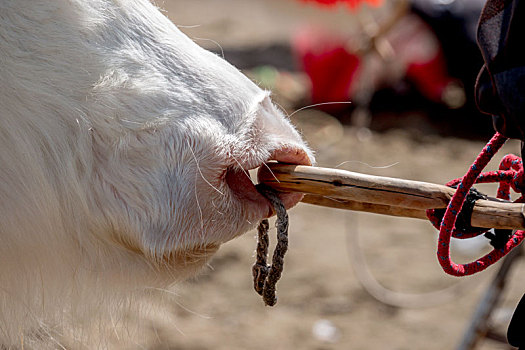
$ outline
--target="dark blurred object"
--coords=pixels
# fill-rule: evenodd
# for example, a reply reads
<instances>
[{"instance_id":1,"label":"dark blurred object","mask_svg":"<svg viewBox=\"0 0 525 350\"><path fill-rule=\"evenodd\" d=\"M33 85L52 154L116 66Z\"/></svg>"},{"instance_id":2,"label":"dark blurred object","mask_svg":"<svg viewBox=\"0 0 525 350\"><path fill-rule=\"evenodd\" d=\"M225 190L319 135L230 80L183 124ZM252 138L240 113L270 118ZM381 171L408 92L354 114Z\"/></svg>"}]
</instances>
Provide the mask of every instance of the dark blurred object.
<instances>
[{"instance_id":1,"label":"dark blurred object","mask_svg":"<svg viewBox=\"0 0 525 350\"><path fill-rule=\"evenodd\" d=\"M499 132L508 137L525 140L525 54L523 48L523 35L525 31L525 6L523 1L517 0L512 1L506 0L488 0L481 15L478 32L478 41L485 62L476 85L476 96L479 108L486 113L493 115L494 125Z\"/></svg>"},{"instance_id":2,"label":"dark blurred object","mask_svg":"<svg viewBox=\"0 0 525 350\"><path fill-rule=\"evenodd\" d=\"M482 63L482 59L476 41L477 26L480 14L486 0L411 0L412 11L425 21L432 29L439 41L445 57L447 67L449 74L460 79L470 88L474 86L475 78Z\"/></svg>"},{"instance_id":3,"label":"dark blurred object","mask_svg":"<svg viewBox=\"0 0 525 350\"><path fill-rule=\"evenodd\" d=\"M525 294L520 301L513 315L512 319L508 328L507 337L510 345L524 349L525 347Z\"/></svg>"}]
</instances>

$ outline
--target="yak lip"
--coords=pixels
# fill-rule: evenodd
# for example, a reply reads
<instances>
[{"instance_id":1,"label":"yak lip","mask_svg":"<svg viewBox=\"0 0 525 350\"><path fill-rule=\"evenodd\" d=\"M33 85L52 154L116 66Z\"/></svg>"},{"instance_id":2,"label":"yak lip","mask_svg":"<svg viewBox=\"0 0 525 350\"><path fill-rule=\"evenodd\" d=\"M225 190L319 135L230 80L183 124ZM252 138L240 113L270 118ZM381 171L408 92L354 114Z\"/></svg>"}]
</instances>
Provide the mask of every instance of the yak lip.
<instances>
[{"instance_id":1,"label":"yak lip","mask_svg":"<svg viewBox=\"0 0 525 350\"><path fill-rule=\"evenodd\" d=\"M226 182L236 197L242 202L255 208L257 213L256 217L265 218L273 216L275 212L272 206L268 200L258 192L254 184L248 175L248 170L259 168L263 167L267 162L274 161L281 163L297 165L312 165L310 158L304 149L294 147L285 146L278 149L271 153L270 157L263 162L246 169L240 169L239 167L227 169L225 178ZM296 205L302 198L304 194L298 193L289 193L279 192L278 195L286 208L289 209Z\"/></svg>"}]
</instances>

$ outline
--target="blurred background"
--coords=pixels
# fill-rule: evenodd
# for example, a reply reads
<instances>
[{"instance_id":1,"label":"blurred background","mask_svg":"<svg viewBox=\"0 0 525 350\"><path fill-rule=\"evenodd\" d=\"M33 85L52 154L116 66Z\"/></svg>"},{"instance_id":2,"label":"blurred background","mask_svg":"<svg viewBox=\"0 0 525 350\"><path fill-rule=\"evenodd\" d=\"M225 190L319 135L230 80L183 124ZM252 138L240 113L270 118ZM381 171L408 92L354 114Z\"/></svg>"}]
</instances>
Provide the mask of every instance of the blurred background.
<instances>
[{"instance_id":1,"label":"blurred background","mask_svg":"<svg viewBox=\"0 0 525 350\"><path fill-rule=\"evenodd\" d=\"M217 53L239 68L262 87L273 91L274 100L290 117L316 152L319 166L338 168L370 174L441 183L462 176L493 132L490 117L478 113L473 102L473 86L482 61L475 42L477 20L484 0L385 0L349 1L350 5L333 1L267 0L157 0L157 4L176 25L198 44ZM447 276L441 270L435 257L437 232L428 222L343 211L300 204L290 211L290 244L282 280L277 284L278 305L268 308L253 290L251 272L256 241L253 231L223 246L200 276L169 291L152 292L146 303L154 302L156 309L148 319L136 320L142 330L140 339L126 345L126 349L364 349L456 349L461 343L474 312L498 267L494 267L477 276L459 279ZM513 263L501 302L487 321L491 328L504 334L514 308L525 289L525 280L516 277L524 266L520 258ZM454 245L454 259L466 263L489 250L487 239ZM510 349L505 344L480 337L475 349ZM498 159L507 153L519 153L519 142L508 142ZM494 196L495 188L488 186L479 189ZM496 169L497 159L487 168Z\"/></svg>"}]
</instances>

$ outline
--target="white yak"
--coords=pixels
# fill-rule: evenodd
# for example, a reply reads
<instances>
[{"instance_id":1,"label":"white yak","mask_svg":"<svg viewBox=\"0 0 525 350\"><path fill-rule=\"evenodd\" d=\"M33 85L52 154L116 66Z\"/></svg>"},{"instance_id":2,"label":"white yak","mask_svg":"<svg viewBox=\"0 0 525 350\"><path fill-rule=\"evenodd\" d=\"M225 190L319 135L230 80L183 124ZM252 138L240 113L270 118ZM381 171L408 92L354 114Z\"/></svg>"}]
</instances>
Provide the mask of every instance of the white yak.
<instances>
[{"instance_id":1,"label":"white yak","mask_svg":"<svg viewBox=\"0 0 525 350\"><path fill-rule=\"evenodd\" d=\"M244 172L272 159L286 163L311 164L314 157L297 132L270 100L269 95L220 57L201 48L182 33L147 0L0 0L0 346L25 348L44 331L74 323L95 309L116 312L130 292L149 287L165 287L197 272L221 244L247 231L270 212L269 204L257 191ZM300 195L290 194L281 196L288 208L298 202Z\"/></svg>"}]
</instances>

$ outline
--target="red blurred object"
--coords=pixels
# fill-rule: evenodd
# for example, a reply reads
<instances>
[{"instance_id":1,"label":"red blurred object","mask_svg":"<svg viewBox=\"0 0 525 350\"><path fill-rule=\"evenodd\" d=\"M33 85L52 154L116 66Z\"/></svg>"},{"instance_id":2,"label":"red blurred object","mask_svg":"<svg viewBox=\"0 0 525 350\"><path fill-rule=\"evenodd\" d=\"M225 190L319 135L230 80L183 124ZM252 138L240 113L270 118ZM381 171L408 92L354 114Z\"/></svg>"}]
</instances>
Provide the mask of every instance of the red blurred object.
<instances>
[{"instance_id":1,"label":"red blurred object","mask_svg":"<svg viewBox=\"0 0 525 350\"><path fill-rule=\"evenodd\" d=\"M420 93L431 101L438 102L442 102L443 90L455 80L448 75L445 59L442 52L440 49L437 54L433 58L426 62L411 62L407 68L406 77L414 83Z\"/></svg>"},{"instance_id":2,"label":"red blurred object","mask_svg":"<svg viewBox=\"0 0 525 350\"><path fill-rule=\"evenodd\" d=\"M356 55L346 50L343 44L336 39L327 37L307 31L296 37L294 43L294 48L300 60L304 71L310 78L312 87L311 96L311 101L313 104L335 102L342 102L349 101L350 89L353 80L360 63L360 58ZM340 104L327 104L318 107L321 109L328 112L338 112L348 107L347 104L342 103Z\"/></svg>"},{"instance_id":3,"label":"red blurred object","mask_svg":"<svg viewBox=\"0 0 525 350\"><path fill-rule=\"evenodd\" d=\"M350 9L354 10L362 4L360 3L365 3L370 5L374 7L380 6L382 2L382 0L302 0L300 1L307 2L314 2L318 3L322 5L331 6L336 5L340 3L343 3L348 5Z\"/></svg>"}]
</instances>

